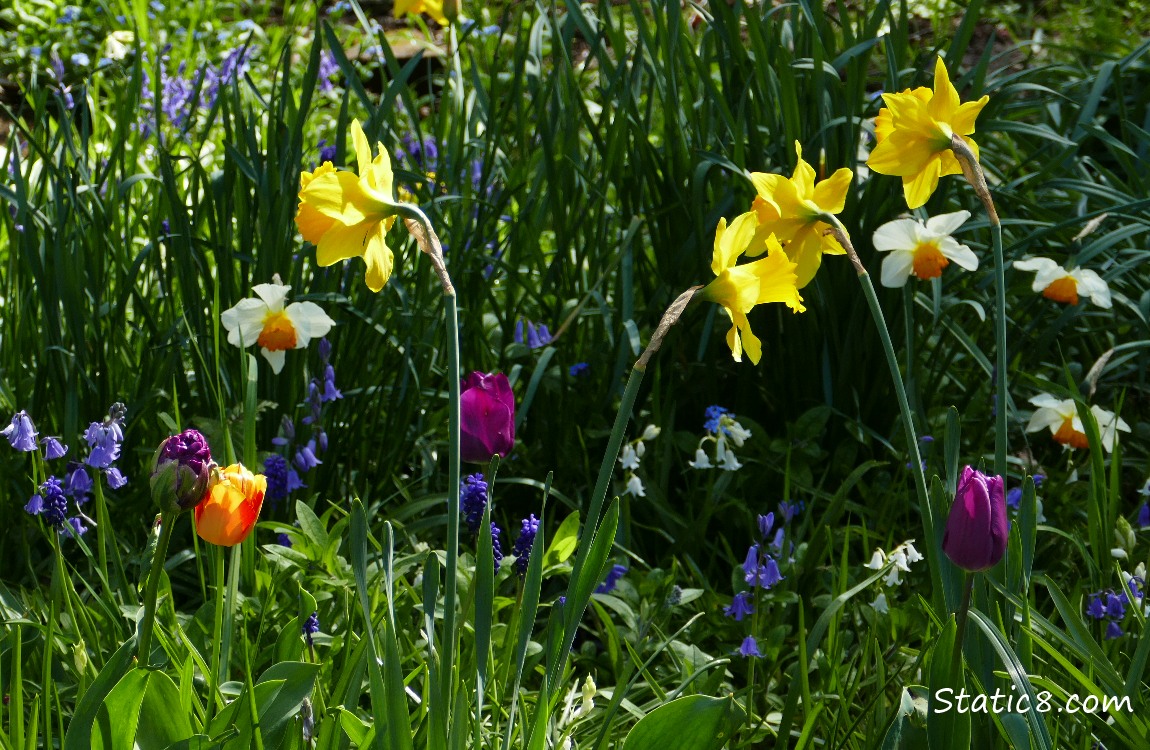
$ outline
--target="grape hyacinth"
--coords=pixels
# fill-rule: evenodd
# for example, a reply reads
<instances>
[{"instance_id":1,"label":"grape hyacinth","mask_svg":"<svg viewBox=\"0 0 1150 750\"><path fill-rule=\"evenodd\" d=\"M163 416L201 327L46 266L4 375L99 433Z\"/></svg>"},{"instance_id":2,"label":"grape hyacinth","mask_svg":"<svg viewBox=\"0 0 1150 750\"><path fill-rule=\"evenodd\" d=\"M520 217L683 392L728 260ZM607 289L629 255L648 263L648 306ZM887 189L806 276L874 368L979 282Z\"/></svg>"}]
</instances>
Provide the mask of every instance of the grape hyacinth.
<instances>
[{"instance_id":1,"label":"grape hyacinth","mask_svg":"<svg viewBox=\"0 0 1150 750\"><path fill-rule=\"evenodd\" d=\"M293 491L306 487L293 467L289 465L287 459L278 454L271 454L264 461L264 474L267 480L266 499L274 503L287 498Z\"/></svg>"},{"instance_id":2,"label":"grape hyacinth","mask_svg":"<svg viewBox=\"0 0 1150 750\"><path fill-rule=\"evenodd\" d=\"M39 488L39 494L35 495L25 507L26 511L33 515L40 515L46 523L61 530L66 520L68 508L66 494L60 481L53 476L49 476Z\"/></svg>"},{"instance_id":3,"label":"grape hyacinth","mask_svg":"<svg viewBox=\"0 0 1150 750\"><path fill-rule=\"evenodd\" d=\"M504 556L501 545L501 536L502 532L495 522L491 522L491 533L495 573L497 573L501 565Z\"/></svg>"},{"instance_id":4,"label":"grape hyacinth","mask_svg":"<svg viewBox=\"0 0 1150 750\"><path fill-rule=\"evenodd\" d=\"M606 594L614 591L620 578L628 572L628 568L622 565L616 564L607 572L604 582L596 587L595 593L602 594Z\"/></svg>"},{"instance_id":5,"label":"grape hyacinth","mask_svg":"<svg viewBox=\"0 0 1150 750\"><path fill-rule=\"evenodd\" d=\"M539 521L532 513L528 518L521 520L521 532L514 545L512 552L516 559L515 563L516 569L521 577L526 574L529 562L529 558L539 527Z\"/></svg>"},{"instance_id":6,"label":"grape hyacinth","mask_svg":"<svg viewBox=\"0 0 1150 750\"><path fill-rule=\"evenodd\" d=\"M461 482L460 509L469 530L473 533L478 533L482 520L487 501L488 485L482 473L476 473L468 476Z\"/></svg>"},{"instance_id":7,"label":"grape hyacinth","mask_svg":"<svg viewBox=\"0 0 1150 750\"><path fill-rule=\"evenodd\" d=\"M318 616L318 612L314 611L305 621L302 627L302 631L309 648L314 648L313 636L320 631L320 626Z\"/></svg>"}]
</instances>

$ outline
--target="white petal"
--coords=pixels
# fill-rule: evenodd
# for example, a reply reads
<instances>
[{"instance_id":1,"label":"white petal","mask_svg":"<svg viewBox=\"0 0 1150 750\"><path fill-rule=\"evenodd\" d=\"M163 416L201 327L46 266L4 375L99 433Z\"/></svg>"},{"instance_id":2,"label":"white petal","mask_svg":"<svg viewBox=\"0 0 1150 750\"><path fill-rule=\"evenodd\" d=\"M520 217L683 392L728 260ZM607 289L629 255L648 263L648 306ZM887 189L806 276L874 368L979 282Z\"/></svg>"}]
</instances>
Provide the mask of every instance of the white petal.
<instances>
[{"instance_id":1,"label":"white petal","mask_svg":"<svg viewBox=\"0 0 1150 750\"><path fill-rule=\"evenodd\" d=\"M1013 267L1019 270L1037 272L1054 268L1058 268L1059 264L1049 258L1041 257L1028 258L1030 259L1014 261Z\"/></svg>"},{"instance_id":2,"label":"white petal","mask_svg":"<svg viewBox=\"0 0 1150 750\"><path fill-rule=\"evenodd\" d=\"M962 210L957 212L939 215L928 219L925 226L927 230L937 236L950 235L959 229L963 223L969 219L971 215L970 211Z\"/></svg>"},{"instance_id":3,"label":"white petal","mask_svg":"<svg viewBox=\"0 0 1150 750\"><path fill-rule=\"evenodd\" d=\"M939 248L943 255L955 263L960 267L968 271L977 271L979 264L979 260L977 255L967 246L960 244L952 238L947 237L940 240Z\"/></svg>"},{"instance_id":4,"label":"white petal","mask_svg":"<svg viewBox=\"0 0 1150 750\"><path fill-rule=\"evenodd\" d=\"M1026 432L1034 432L1049 428L1054 432L1065 421L1066 415L1062 414L1056 409L1048 407L1042 407L1035 411L1030 420L1026 428Z\"/></svg>"},{"instance_id":5,"label":"white petal","mask_svg":"<svg viewBox=\"0 0 1150 750\"><path fill-rule=\"evenodd\" d=\"M261 348L261 353L267 360L271 366L274 373L279 374L283 369L285 361L285 350L270 350L265 348Z\"/></svg>"},{"instance_id":6,"label":"white petal","mask_svg":"<svg viewBox=\"0 0 1150 750\"><path fill-rule=\"evenodd\" d=\"M297 336L296 349L303 348L314 338L319 338L327 334L335 323L318 305L312 302L296 302L287 306L285 313L296 329Z\"/></svg>"},{"instance_id":7,"label":"white petal","mask_svg":"<svg viewBox=\"0 0 1150 750\"><path fill-rule=\"evenodd\" d=\"M921 226L918 222L912 219L899 219L887 223L881 226L875 231L872 241L873 247L879 251L906 250L913 250L919 242L919 230Z\"/></svg>"},{"instance_id":8,"label":"white petal","mask_svg":"<svg viewBox=\"0 0 1150 750\"><path fill-rule=\"evenodd\" d=\"M881 548L876 548L870 561L863 566L869 569L878 570L882 568L885 564L885 556Z\"/></svg>"},{"instance_id":9,"label":"white petal","mask_svg":"<svg viewBox=\"0 0 1150 750\"><path fill-rule=\"evenodd\" d=\"M1059 399L1052 395L1047 393L1042 393L1030 398L1028 402L1036 406L1052 408L1069 413L1074 411L1073 399ZM1069 404L1069 411L1067 411L1067 404Z\"/></svg>"},{"instance_id":10,"label":"white petal","mask_svg":"<svg viewBox=\"0 0 1150 750\"><path fill-rule=\"evenodd\" d=\"M884 614L888 613L889 609L887 601L884 592L880 592L871 605L877 612Z\"/></svg>"},{"instance_id":11,"label":"white petal","mask_svg":"<svg viewBox=\"0 0 1150 750\"><path fill-rule=\"evenodd\" d=\"M1108 310L1112 305L1110 290L1107 284L1095 271L1088 269L1075 269L1070 274L1078 283L1080 293L1090 297L1092 304Z\"/></svg>"},{"instance_id":12,"label":"white petal","mask_svg":"<svg viewBox=\"0 0 1150 750\"><path fill-rule=\"evenodd\" d=\"M231 308L221 313L221 322L228 331L228 341L231 345L245 347L256 343L259 336L262 331L264 319L269 313L268 307L261 299L249 298L241 301Z\"/></svg>"},{"instance_id":13,"label":"white petal","mask_svg":"<svg viewBox=\"0 0 1150 750\"><path fill-rule=\"evenodd\" d=\"M899 288L905 286L912 271L914 256L913 251L905 250L897 250L883 258L880 281L882 285L889 288Z\"/></svg>"},{"instance_id":14,"label":"white petal","mask_svg":"<svg viewBox=\"0 0 1150 750\"><path fill-rule=\"evenodd\" d=\"M252 290L261 298L265 301L269 309L274 312L278 312L284 309L284 302L288 293L291 289L290 285L269 283L255 285Z\"/></svg>"},{"instance_id":15,"label":"white petal","mask_svg":"<svg viewBox=\"0 0 1150 750\"><path fill-rule=\"evenodd\" d=\"M1036 292L1042 292L1055 281L1068 275L1061 265L1050 259L1042 257L1037 257L1021 261L1015 261L1013 265L1017 269L1027 271L1034 271L1036 275L1032 285L1032 290Z\"/></svg>"}]
</instances>

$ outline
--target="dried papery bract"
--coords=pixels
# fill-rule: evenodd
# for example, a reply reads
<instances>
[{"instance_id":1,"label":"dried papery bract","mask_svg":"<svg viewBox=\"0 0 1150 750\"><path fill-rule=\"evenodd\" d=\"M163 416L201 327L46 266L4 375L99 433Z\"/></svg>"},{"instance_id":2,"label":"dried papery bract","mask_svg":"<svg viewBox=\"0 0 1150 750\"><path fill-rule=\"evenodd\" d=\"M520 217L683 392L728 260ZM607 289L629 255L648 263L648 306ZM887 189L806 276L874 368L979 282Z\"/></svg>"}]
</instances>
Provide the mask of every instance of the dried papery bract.
<instances>
[{"instance_id":1,"label":"dried papery bract","mask_svg":"<svg viewBox=\"0 0 1150 750\"><path fill-rule=\"evenodd\" d=\"M633 367L644 372L649 361L659 349L664 339L671 328L679 319L695 294L704 287L697 285L686 290L666 309L646 348Z\"/></svg>"}]
</instances>

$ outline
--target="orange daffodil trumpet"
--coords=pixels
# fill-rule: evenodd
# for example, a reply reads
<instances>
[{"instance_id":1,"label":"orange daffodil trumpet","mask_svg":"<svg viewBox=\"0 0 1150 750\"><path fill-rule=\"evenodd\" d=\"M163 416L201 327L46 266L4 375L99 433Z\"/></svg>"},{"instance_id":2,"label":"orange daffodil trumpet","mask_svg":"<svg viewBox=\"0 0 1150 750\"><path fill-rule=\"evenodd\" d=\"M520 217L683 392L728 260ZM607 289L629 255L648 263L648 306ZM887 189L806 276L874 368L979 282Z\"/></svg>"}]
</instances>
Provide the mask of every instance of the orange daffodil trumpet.
<instances>
[{"instance_id":1,"label":"orange daffodil trumpet","mask_svg":"<svg viewBox=\"0 0 1150 750\"><path fill-rule=\"evenodd\" d=\"M259 516L267 486L266 478L262 475L255 475L241 464L233 464L219 471L207 496L196 507L194 513L196 529L200 537L210 543L222 546L233 546L244 541L250 533Z\"/></svg>"},{"instance_id":2,"label":"orange daffodil trumpet","mask_svg":"<svg viewBox=\"0 0 1150 750\"><path fill-rule=\"evenodd\" d=\"M311 339L324 337L335 323L319 306L312 302L294 302L288 305L284 304L291 287L280 283L277 274L274 283L254 285L253 290L258 297L244 299L221 314L221 321L228 332L228 343L243 348L258 344L263 355L277 374L283 369L286 350L306 348Z\"/></svg>"},{"instance_id":3,"label":"orange daffodil trumpet","mask_svg":"<svg viewBox=\"0 0 1150 750\"><path fill-rule=\"evenodd\" d=\"M890 253L882 260L881 281L883 286L895 288L904 286L912 273L922 281L941 276L943 269L952 261L965 270L974 271L979 267L979 259L970 248L959 243L950 236L971 216L970 212L964 210L932 217L925 222L913 219L898 219L880 226L874 234L873 245L877 251Z\"/></svg>"},{"instance_id":4,"label":"orange daffodil trumpet","mask_svg":"<svg viewBox=\"0 0 1150 750\"><path fill-rule=\"evenodd\" d=\"M839 242L827 232L831 227L820 219L821 214L839 214L843 209L853 175L850 169L841 168L828 178L816 184L816 173L812 166L803 160L801 145L796 141L795 145L798 162L790 179L775 174L751 173L750 178L758 194L752 204L752 211L756 214L758 225L751 248L747 250L748 257L755 257L768 249L767 237L773 233L789 258L796 265L797 287L801 289L810 283L821 264L822 253L840 255L846 252Z\"/></svg>"},{"instance_id":5,"label":"orange daffodil trumpet","mask_svg":"<svg viewBox=\"0 0 1150 750\"><path fill-rule=\"evenodd\" d=\"M1057 302L1073 305L1078 303L1080 294L1088 296L1093 304L1108 310L1112 305L1110 291L1106 282L1093 270L1078 268L1067 270L1055 261L1044 257L1036 257L1014 262L1013 267L1019 270L1036 272L1035 278L1032 284L1032 290L1041 293L1047 298Z\"/></svg>"},{"instance_id":6,"label":"orange daffodil trumpet","mask_svg":"<svg viewBox=\"0 0 1150 750\"><path fill-rule=\"evenodd\" d=\"M976 101L962 103L956 89L951 83L943 60L940 56L936 61L933 90L923 87L882 95L887 107L882 108L875 120L876 145L867 161L867 166L876 173L901 177L908 207L912 209L923 206L934 192L941 176L962 174L964 170L952 150L952 136L957 135L969 146L976 160L978 155L978 146L969 136L975 132L975 120L990 98L985 95Z\"/></svg>"},{"instance_id":7,"label":"orange daffodil trumpet","mask_svg":"<svg viewBox=\"0 0 1150 750\"><path fill-rule=\"evenodd\" d=\"M755 305L773 302L783 302L796 313L805 311L797 285L796 264L791 262L774 235L769 235L759 248L756 242L758 226L755 212L749 212L736 217L728 227L726 219L720 219L716 232L711 268L717 277L697 294L700 298L720 304L733 323L726 340L735 361L741 361L744 348L753 363L757 364L761 357L761 343L751 330L747 314ZM750 263L735 265L742 253L751 254L757 254L767 251L767 257Z\"/></svg>"},{"instance_id":8,"label":"orange daffodil trumpet","mask_svg":"<svg viewBox=\"0 0 1150 750\"><path fill-rule=\"evenodd\" d=\"M1026 428L1027 433L1049 429L1054 440L1068 449L1089 447L1088 439L1073 399L1059 399L1049 393L1043 393L1029 399L1030 403L1037 407ZM1130 432L1130 426L1114 413L1093 404L1091 411L1097 424L1102 445L1108 453L1113 451L1118 439L1117 431Z\"/></svg>"},{"instance_id":9,"label":"orange daffodil trumpet","mask_svg":"<svg viewBox=\"0 0 1150 750\"><path fill-rule=\"evenodd\" d=\"M394 179L388 153L382 144L377 144L377 154L373 159L370 144L358 121L354 120L350 128L357 158L358 174L348 171L339 171L329 162L325 162L313 172L302 172L296 223L304 239L317 247L317 264L325 267L353 257L363 257L367 267L364 281L372 291L379 292L387 282L394 265L393 251L386 245L386 233L390 230L401 210L395 199Z\"/></svg>"}]
</instances>

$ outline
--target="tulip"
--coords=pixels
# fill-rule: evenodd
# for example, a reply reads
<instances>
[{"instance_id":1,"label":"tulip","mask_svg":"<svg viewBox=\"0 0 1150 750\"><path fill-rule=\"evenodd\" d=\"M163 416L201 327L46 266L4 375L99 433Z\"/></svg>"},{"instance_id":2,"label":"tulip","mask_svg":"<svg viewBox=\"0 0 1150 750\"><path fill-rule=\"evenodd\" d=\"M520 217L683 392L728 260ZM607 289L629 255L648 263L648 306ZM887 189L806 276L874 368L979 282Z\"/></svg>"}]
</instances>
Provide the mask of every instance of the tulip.
<instances>
[{"instance_id":1,"label":"tulip","mask_svg":"<svg viewBox=\"0 0 1150 750\"><path fill-rule=\"evenodd\" d=\"M506 376L501 373L486 374L474 371L462 384L460 399L461 423L460 447L462 460L467 462L486 463L495 455L506 457L514 446L515 430L515 405L513 392Z\"/></svg>"},{"instance_id":2,"label":"tulip","mask_svg":"<svg viewBox=\"0 0 1150 750\"><path fill-rule=\"evenodd\" d=\"M242 542L247 538L259 516L267 486L266 478L262 475L256 475L240 464L234 464L218 471L218 479L204 498L195 509L195 519L197 532L205 541L222 546L233 546Z\"/></svg>"},{"instance_id":3,"label":"tulip","mask_svg":"<svg viewBox=\"0 0 1150 750\"><path fill-rule=\"evenodd\" d=\"M958 485L958 491L950 512L942 544L943 550L953 563L968 571L975 572L989 569L1001 560L1008 543L1008 526L1003 478L999 476L988 476L966 465Z\"/></svg>"},{"instance_id":4,"label":"tulip","mask_svg":"<svg viewBox=\"0 0 1150 750\"><path fill-rule=\"evenodd\" d=\"M193 508L203 500L210 487L211 470L215 465L212 460L209 446L202 434L192 428L167 438L160 446L154 455L150 483L152 497L162 511L170 510L179 512Z\"/></svg>"}]
</instances>

